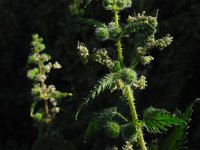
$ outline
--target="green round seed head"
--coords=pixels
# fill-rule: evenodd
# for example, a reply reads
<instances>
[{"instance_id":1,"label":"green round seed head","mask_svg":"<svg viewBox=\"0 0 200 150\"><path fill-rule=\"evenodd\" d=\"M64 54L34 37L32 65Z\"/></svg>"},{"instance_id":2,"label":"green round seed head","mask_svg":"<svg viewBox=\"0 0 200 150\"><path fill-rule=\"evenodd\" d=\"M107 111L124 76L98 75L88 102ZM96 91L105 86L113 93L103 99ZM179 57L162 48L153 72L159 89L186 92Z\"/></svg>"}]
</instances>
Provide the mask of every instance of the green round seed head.
<instances>
[{"instance_id":1,"label":"green round seed head","mask_svg":"<svg viewBox=\"0 0 200 150\"><path fill-rule=\"evenodd\" d=\"M119 125L115 122L107 122L107 124L105 126L105 131L108 136L112 138L114 138L118 137L118 136L120 133L120 129L121 129Z\"/></svg>"},{"instance_id":2,"label":"green round seed head","mask_svg":"<svg viewBox=\"0 0 200 150\"><path fill-rule=\"evenodd\" d=\"M137 75L135 71L131 69L127 68L126 68L122 70L122 79L125 83L130 84L137 80Z\"/></svg>"},{"instance_id":3,"label":"green round seed head","mask_svg":"<svg viewBox=\"0 0 200 150\"><path fill-rule=\"evenodd\" d=\"M95 33L97 38L101 40L107 40L109 37L109 32L107 27L99 27L98 29L97 27Z\"/></svg>"},{"instance_id":4,"label":"green round seed head","mask_svg":"<svg viewBox=\"0 0 200 150\"><path fill-rule=\"evenodd\" d=\"M127 2L126 1L128 0L117 0L116 3L117 9L119 10L123 10L126 6Z\"/></svg>"},{"instance_id":5,"label":"green round seed head","mask_svg":"<svg viewBox=\"0 0 200 150\"><path fill-rule=\"evenodd\" d=\"M113 7L115 3L115 0L103 0L103 7L107 10L113 10Z\"/></svg>"},{"instance_id":6,"label":"green round seed head","mask_svg":"<svg viewBox=\"0 0 200 150\"><path fill-rule=\"evenodd\" d=\"M116 40L120 38L121 36L121 28L117 27L112 27L110 28L109 29L109 34L111 39Z\"/></svg>"},{"instance_id":7,"label":"green round seed head","mask_svg":"<svg viewBox=\"0 0 200 150\"><path fill-rule=\"evenodd\" d=\"M40 122L38 121L42 121L43 117L43 114L41 113L37 113L33 115L33 117L36 121Z\"/></svg>"}]
</instances>

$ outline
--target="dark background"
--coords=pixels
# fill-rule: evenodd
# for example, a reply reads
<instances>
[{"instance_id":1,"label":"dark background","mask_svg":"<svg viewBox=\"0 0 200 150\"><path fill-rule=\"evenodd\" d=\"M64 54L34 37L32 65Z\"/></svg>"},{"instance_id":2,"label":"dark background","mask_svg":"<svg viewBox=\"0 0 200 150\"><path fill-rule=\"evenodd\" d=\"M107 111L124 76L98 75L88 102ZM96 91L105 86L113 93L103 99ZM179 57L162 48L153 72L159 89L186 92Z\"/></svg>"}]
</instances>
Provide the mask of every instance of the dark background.
<instances>
[{"instance_id":1,"label":"dark background","mask_svg":"<svg viewBox=\"0 0 200 150\"><path fill-rule=\"evenodd\" d=\"M98 133L86 144L83 143L83 135L90 115L97 110L114 105L120 105L125 114L127 111L125 105L120 103L116 94L104 93L96 99L96 103L91 103L88 108L83 110L78 121L74 121L74 115L78 106L86 95L91 87L101 76L107 72L102 66L90 62L87 66L83 65L77 53L76 46L78 40L84 42L89 48L98 47L103 47L109 43L98 42L93 33L93 29L76 23L76 17L96 18L104 22L109 22L112 15L109 11L104 11L101 5L101 1L93 0L85 10L83 4L78 7L73 4L79 0L30 0L0 0L0 102L0 149L5 150L26 150L31 148L40 150L74 150L78 149L93 150L103 149L109 144L117 142L109 139L102 133ZM158 19L159 23L157 36L161 37L169 32L174 38L172 45L161 52L153 52L153 56L156 58L154 62L146 68L144 72L148 78L148 88L144 91L137 94L137 108L140 114L146 106L153 106L167 109L173 111L177 108L184 111L188 104L200 96L200 9L200 0L138 0L133 2L133 7L122 12L121 17L123 22L127 18L128 14L132 15L136 12L140 12L144 10L150 15L155 15L158 8L159 10L159 15ZM71 98L67 98L62 101L61 112L57 117L48 134L43 138L36 140L38 135L37 126L29 115L29 110L32 99L30 92L32 82L26 78L27 64L27 58L30 53L31 34L38 33L43 37L47 48L47 52L51 54L54 60L58 60L62 64L63 68L58 71L52 72L48 81L56 85L59 90L66 91L70 91L75 95ZM195 107L190 126L188 140L188 145L190 150L200 150L200 128L199 104ZM135 40L132 39L125 41L127 47ZM145 134L145 138L149 140L148 134Z\"/></svg>"}]
</instances>

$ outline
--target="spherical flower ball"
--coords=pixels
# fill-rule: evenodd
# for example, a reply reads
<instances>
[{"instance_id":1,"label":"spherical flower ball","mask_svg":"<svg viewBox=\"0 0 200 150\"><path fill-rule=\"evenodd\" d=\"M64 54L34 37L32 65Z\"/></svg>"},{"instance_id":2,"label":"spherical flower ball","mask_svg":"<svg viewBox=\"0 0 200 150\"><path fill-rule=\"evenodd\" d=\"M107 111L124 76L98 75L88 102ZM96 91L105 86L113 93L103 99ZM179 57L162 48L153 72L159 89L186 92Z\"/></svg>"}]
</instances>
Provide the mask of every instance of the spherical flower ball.
<instances>
[{"instance_id":1,"label":"spherical flower ball","mask_svg":"<svg viewBox=\"0 0 200 150\"><path fill-rule=\"evenodd\" d=\"M107 27L105 25L104 27L100 27L96 28L96 29L95 33L97 38L101 40L105 40L109 39L109 31Z\"/></svg>"},{"instance_id":2,"label":"spherical flower ball","mask_svg":"<svg viewBox=\"0 0 200 150\"><path fill-rule=\"evenodd\" d=\"M107 122L107 124L105 126L105 131L108 136L112 138L114 138L118 137L118 136L120 133L120 129L121 129L119 125L115 122L111 121L112 122Z\"/></svg>"},{"instance_id":3,"label":"spherical flower ball","mask_svg":"<svg viewBox=\"0 0 200 150\"><path fill-rule=\"evenodd\" d=\"M115 5L115 0L103 0L103 7L107 10L113 10L113 6Z\"/></svg>"},{"instance_id":4,"label":"spherical flower ball","mask_svg":"<svg viewBox=\"0 0 200 150\"><path fill-rule=\"evenodd\" d=\"M125 83L130 84L137 80L137 75L135 71L131 69L127 68L124 68L122 71L122 79Z\"/></svg>"},{"instance_id":5,"label":"spherical flower ball","mask_svg":"<svg viewBox=\"0 0 200 150\"><path fill-rule=\"evenodd\" d=\"M120 38L121 34L121 28L117 27L111 27L109 30L109 35L111 39L116 40Z\"/></svg>"}]
</instances>

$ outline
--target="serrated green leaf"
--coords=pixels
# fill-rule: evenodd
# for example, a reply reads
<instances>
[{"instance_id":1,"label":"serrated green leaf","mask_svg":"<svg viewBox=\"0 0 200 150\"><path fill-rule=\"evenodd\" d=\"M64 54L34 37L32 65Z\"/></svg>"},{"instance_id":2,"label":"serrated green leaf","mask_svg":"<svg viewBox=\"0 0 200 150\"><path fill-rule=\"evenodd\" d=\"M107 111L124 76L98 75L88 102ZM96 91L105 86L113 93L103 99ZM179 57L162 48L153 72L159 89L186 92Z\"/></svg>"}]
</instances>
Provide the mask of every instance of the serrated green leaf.
<instances>
[{"instance_id":1,"label":"serrated green leaf","mask_svg":"<svg viewBox=\"0 0 200 150\"><path fill-rule=\"evenodd\" d=\"M129 122L129 123L126 124L122 126L122 136L124 140L129 141L135 142L137 139L137 130L135 126L133 126L133 124Z\"/></svg>"},{"instance_id":2,"label":"serrated green leaf","mask_svg":"<svg viewBox=\"0 0 200 150\"><path fill-rule=\"evenodd\" d=\"M83 106L87 105L89 101L95 99L99 94L103 92L107 89L111 89L113 83L118 74L116 73L110 73L106 75L106 76L99 80L99 83L94 86L93 90L90 91L90 93L85 100L80 106L76 114L75 118L76 120L79 113Z\"/></svg>"},{"instance_id":3,"label":"serrated green leaf","mask_svg":"<svg viewBox=\"0 0 200 150\"><path fill-rule=\"evenodd\" d=\"M193 108L196 102L200 101L200 99L197 99L197 100L190 104L180 118L187 123L180 126L175 127L164 139L159 142L159 148L163 150L177 150L184 149L184 144L186 140L186 131L188 128L188 124L190 121L191 116L193 111Z\"/></svg>"},{"instance_id":4,"label":"serrated green leaf","mask_svg":"<svg viewBox=\"0 0 200 150\"><path fill-rule=\"evenodd\" d=\"M87 127L85 135L84 142L86 142L88 138L92 136L92 134L102 126L103 126L104 123L112 120L112 118L116 115L117 109L117 107L109 107L111 108L107 108L99 112L100 113L95 113L92 120L89 123Z\"/></svg>"},{"instance_id":5,"label":"serrated green leaf","mask_svg":"<svg viewBox=\"0 0 200 150\"><path fill-rule=\"evenodd\" d=\"M105 24L93 19L79 18L76 20L82 24L91 25L89 26L98 27L104 27L105 25Z\"/></svg>"},{"instance_id":6,"label":"serrated green leaf","mask_svg":"<svg viewBox=\"0 0 200 150\"><path fill-rule=\"evenodd\" d=\"M185 125L185 123L182 119L178 118L174 115L167 111L163 109L158 109L151 107L145 110L143 118L144 118L144 125L146 128L148 132L155 133L160 133L165 132L168 128L173 126L174 125Z\"/></svg>"},{"instance_id":7,"label":"serrated green leaf","mask_svg":"<svg viewBox=\"0 0 200 150\"><path fill-rule=\"evenodd\" d=\"M86 131L84 139L85 144L86 143L88 138L91 137L91 136L95 131L99 129L99 122L95 119L93 120L91 120L88 125Z\"/></svg>"},{"instance_id":8,"label":"serrated green leaf","mask_svg":"<svg viewBox=\"0 0 200 150\"><path fill-rule=\"evenodd\" d=\"M116 115L117 111L117 107L109 107L111 108L107 108L103 110L98 113L96 113L94 114L94 118L98 119L99 120L103 120L101 121L106 120L110 120Z\"/></svg>"}]
</instances>

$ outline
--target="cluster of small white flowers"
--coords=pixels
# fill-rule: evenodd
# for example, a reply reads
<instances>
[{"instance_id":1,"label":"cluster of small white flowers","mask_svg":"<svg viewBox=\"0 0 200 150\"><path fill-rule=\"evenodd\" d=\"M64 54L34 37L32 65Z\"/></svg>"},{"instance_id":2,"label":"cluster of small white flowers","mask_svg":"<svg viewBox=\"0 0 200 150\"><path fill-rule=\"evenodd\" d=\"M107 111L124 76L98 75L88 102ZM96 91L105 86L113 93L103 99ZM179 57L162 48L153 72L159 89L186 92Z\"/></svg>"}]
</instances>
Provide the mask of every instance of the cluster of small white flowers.
<instances>
[{"instance_id":1,"label":"cluster of small white flowers","mask_svg":"<svg viewBox=\"0 0 200 150\"><path fill-rule=\"evenodd\" d=\"M114 65L113 61L111 59L108 55L106 49L102 48L104 49L100 49L96 51L93 55L94 60L108 67L108 68L112 68Z\"/></svg>"},{"instance_id":2,"label":"cluster of small white flowers","mask_svg":"<svg viewBox=\"0 0 200 150\"><path fill-rule=\"evenodd\" d=\"M39 60L40 61L44 62L48 62L51 58L51 56L45 53L41 53L43 54L38 54Z\"/></svg>"},{"instance_id":3,"label":"cluster of small white flowers","mask_svg":"<svg viewBox=\"0 0 200 150\"><path fill-rule=\"evenodd\" d=\"M49 73L50 72L52 67L52 63L50 61L48 64L44 66L46 72Z\"/></svg>"},{"instance_id":4,"label":"cluster of small white flowers","mask_svg":"<svg viewBox=\"0 0 200 150\"><path fill-rule=\"evenodd\" d=\"M149 64L150 64L151 61L155 59L151 56L142 56L140 59L142 64L144 65Z\"/></svg>"},{"instance_id":5,"label":"cluster of small white flowers","mask_svg":"<svg viewBox=\"0 0 200 150\"><path fill-rule=\"evenodd\" d=\"M63 67L56 61L53 65L52 67L55 69L59 69Z\"/></svg>"},{"instance_id":6,"label":"cluster of small white flowers","mask_svg":"<svg viewBox=\"0 0 200 150\"><path fill-rule=\"evenodd\" d=\"M47 89L47 92L50 93L55 91L56 89L55 85L49 85Z\"/></svg>"},{"instance_id":7,"label":"cluster of small white flowers","mask_svg":"<svg viewBox=\"0 0 200 150\"><path fill-rule=\"evenodd\" d=\"M146 77L142 75L138 80L134 82L133 86L140 89L141 90L145 89L145 88L147 85Z\"/></svg>"},{"instance_id":8,"label":"cluster of small white flowers","mask_svg":"<svg viewBox=\"0 0 200 150\"><path fill-rule=\"evenodd\" d=\"M170 45L173 40L173 36L172 38L168 33L166 36L161 39L156 40L156 41L155 45L161 50Z\"/></svg>"},{"instance_id":9,"label":"cluster of small white flowers","mask_svg":"<svg viewBox=\"0 0 200 150\"><path fill-rule=\"evenodd\" d=\"M144 23L145 23L153 25L155 27L156 27L158 23L157 22L157 17L147 16L145 16L145 11L141 12L143 13L139 13L134 17L129 16L127 20L128 22L132 22L141 23L139 24Z\"/></svg>"},{"instance_id":10,"label":"cluster of small white flowers","mask_svg":"<svg viewBox=\"0 0 200 150\"><path fill-rule=\"evenodd\" d=\"M126 143L122 148L122 150L133 150L133 148L132 144L128 141L126 141Z\"/></svg>"},{"instance_id":11,"label":"cluster of small white flowers","mask_svg":"<svg viewBox=\"0 0 200 150\"><path fill-rule=\"evenodd\" d=\"M89 54L89 50L87 48L84 43L78 42L77 49L79 50L79 54L84 62L87 63Z\"/></svg>"},{"instance_id":12,"label":"cluster of small white flowers","mask_svg":"<svg viewBox=\"0 0 200 150\"><path fill-rule=\"evenodd\" d=\"M60 107L54 107L51 109L52 113L56 113L54 114L59 113L60 109Z\"/></svg>"},{"instance_id":13,"label":"cluster of small white flowers","mask_svg":"<svg viewBox=\"0 0 200 150\"><path fill-rule=\"evenodd\" d=\"M141 56L145 55L146 52L144 47L139 46L139 47L136 48L136 52L137 56Z\"/></svg>"},{"instance_id":14,"label":"cluster of small white flowers","mask_svg":"<svg viewBox=\"0 0 200 150\"><path fill-rule=\"evenodd\" d=\"M124 88L124 83L121 79L117 79L114 83L111 91L120 90Z\"/></svg>"},{"instance_id":15,"label":"cluster of small white flowers","mask_svg":"<svg viewBox=\"0 0 200 150\"><path fill-rule=\"evenodd\" d=\"M52 105L53 106L57 106L57 102L55 98L50 98L50 100L49 100Z\"/></svg>"},{"instance_id":16,"label":"cluster of small white flowers","mask_svg":"<svg viewBox=\"0 0 200 150\"><path fill-rule=\"evenodd\" d=\"M37 80L41 82L44 82L47 78L47 76L43 74L38 74L37 76Z\"/></svg>"},{"instance_id":17,"label":"cluster of small white flowers","mask_svg":"<svg viewBox=\"0 0 200 150\"><path fill-rule=\"evenodd\" d=\"M147 48L149 48L149 49L155 46L156 42L154 35L152 35L148 37L147 42Z\"/></svg>"}]
</instances>

